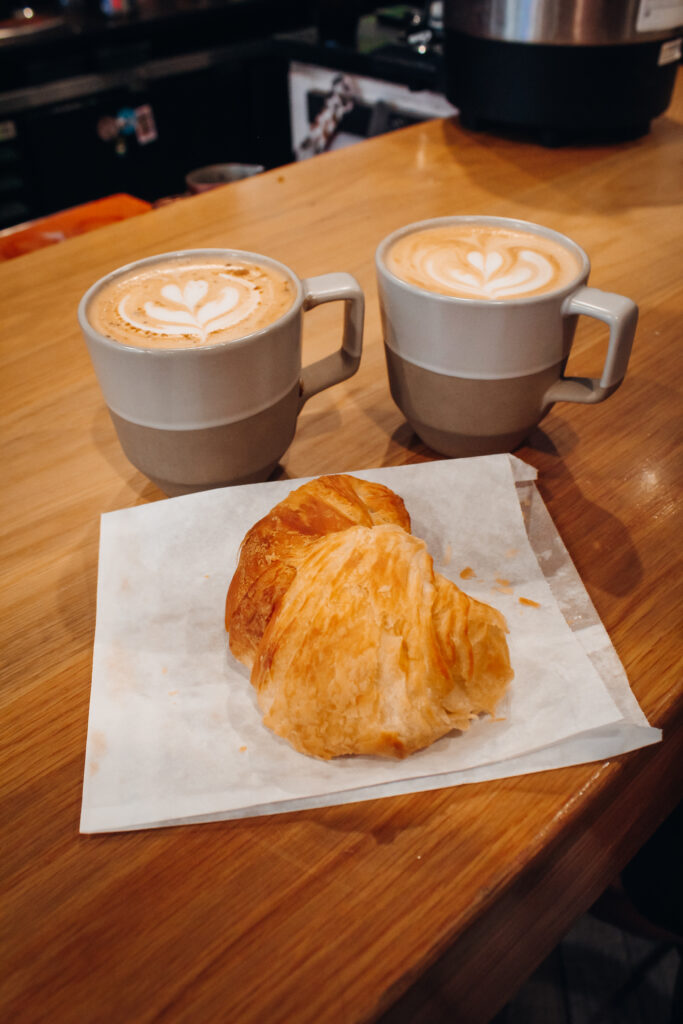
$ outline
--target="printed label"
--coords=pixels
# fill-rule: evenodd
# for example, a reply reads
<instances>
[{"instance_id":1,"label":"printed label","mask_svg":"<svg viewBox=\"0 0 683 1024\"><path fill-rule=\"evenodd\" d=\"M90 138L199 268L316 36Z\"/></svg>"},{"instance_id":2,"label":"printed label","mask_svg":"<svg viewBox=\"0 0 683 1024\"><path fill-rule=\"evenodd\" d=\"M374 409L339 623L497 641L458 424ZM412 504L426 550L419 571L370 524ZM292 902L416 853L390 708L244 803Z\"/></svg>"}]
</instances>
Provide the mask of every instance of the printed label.
<instances>
[{"instance_id":1,"label":"printed label","mask_svg":"<svg viewBox=\"0 0 683 1024\"><path fill-rule=\"evenodd\" d=\"M669 40L663 43L660 49L658 60L658 65L660 66L672 63L680 60L682 53L682 39L678 38L673 40Z\"/></svg>"},{"instance_id":2,"label":"printed label","mask_svg":"<svg viewBox=\"0 0 683 1024\"><path fill-rule=\"evenodd\" d=\"M137 107L135 111L136 119L135 124L136 136L139 144L142 145L155 141L158 136L154 117L152 109L150 105L147 104Z\"/></svg>"},{"instance_id":3,"label":"printed label","mask_svg":"<svg viewBox=\"0 0 683 1024\"><path fill-rule=\"evenodd\" d=\"M659 31L677 28L683 24L683 0L641 0L638 11L636 22L636 31L641 32Z\"/></svg>"}]
</instances>

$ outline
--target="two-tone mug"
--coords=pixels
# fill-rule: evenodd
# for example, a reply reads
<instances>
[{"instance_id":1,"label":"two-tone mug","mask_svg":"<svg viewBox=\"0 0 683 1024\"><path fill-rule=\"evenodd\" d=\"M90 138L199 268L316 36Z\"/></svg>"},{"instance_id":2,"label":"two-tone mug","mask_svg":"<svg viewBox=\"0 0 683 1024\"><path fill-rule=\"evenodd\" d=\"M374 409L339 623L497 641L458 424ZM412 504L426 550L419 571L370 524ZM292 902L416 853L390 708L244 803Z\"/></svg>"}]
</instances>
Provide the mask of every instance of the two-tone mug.
<instances>
[{"instance_id":1,"label":"two-tone mug","mask_svg":"<svg viewBox=\"0 0 683 1024\"><path fill-rule=\"evenodd\" d=\"M377 248L376 261L386 360L392 397L420 438L437 451L451 456L476 455L512 450L521 443L557 401L597 404L610 396L624 379L637 322L637 307L630 299L587 286L590 266L587 254L573 240L548 228L520 220L485 216L450 216L407 225L385 238ZM566 377L564 373L580 313L607 322L611 331L600 379Z\"/></svg>"},{"instance_id":2,"label":"two-tone mug","mask_svg":"<svg viewBox=\"0 0 683 1024\"><path fill-rule=\"evenodd\" d=\"M361 358L364 304L362 289L350 274L336 273L300 280L291 269L270 257L240 250L204 249L172 252L128 264L96 282L82 298L77 314L99 382L122 446L129 460L168 495L266 479L291 443L301 407L312 395L355 374ZM346 304L341 347L336 352L302 369L301 333L303 312L315 306L338 300Z\"/></svg>"}]
</instances>

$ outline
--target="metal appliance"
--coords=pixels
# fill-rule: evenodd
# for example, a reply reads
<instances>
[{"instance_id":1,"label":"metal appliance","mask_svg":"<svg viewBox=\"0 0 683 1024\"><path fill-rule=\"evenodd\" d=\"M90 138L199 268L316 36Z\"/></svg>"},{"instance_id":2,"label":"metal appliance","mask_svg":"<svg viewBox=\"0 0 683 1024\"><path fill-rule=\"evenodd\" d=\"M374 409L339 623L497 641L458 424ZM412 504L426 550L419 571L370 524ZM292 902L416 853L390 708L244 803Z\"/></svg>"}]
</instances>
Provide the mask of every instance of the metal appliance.
<instances>
[{"instance_id":1,"label":"metal appliance","mask_svg":"<svg viewBox=\"0 0 683 1024\"><path fill-rule=\"evenodd\" d=\"M521 129L549 146L581 141L617 141L645 135L652 119L665 111L671 99L677 67L680 63L683 28L683 0L444 0L445 89L449 99L459 108L466 128Z\"/></svg>"}]
</instances>

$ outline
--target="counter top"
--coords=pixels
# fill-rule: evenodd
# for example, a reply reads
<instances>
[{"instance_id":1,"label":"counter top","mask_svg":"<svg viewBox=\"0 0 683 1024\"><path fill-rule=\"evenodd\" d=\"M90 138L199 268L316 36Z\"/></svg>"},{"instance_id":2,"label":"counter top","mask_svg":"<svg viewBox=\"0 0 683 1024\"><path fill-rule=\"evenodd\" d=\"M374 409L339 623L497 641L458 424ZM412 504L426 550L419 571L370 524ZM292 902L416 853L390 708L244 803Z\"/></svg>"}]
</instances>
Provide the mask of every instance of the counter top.
<instances>
[{"instance_id":1,"label":"counter top","mask_svg":"<svg viewBox=\"0 0 683 1024\"><path fill-rule=\"evenodd\" d=\"M274 0L139 0L128 14L107 16L94 7L76 4L61 10L57 7L36 18L34 27L28 22L3 22L0 26L0 94L6 94L4 105L21 103L21 94L14 98L12 94L46 83L86 75L125 72L143 63L210 49L223 48L255 39L267 39L274 33L292 30L306 24L309 17L308 0L296 0L285 5ZM18 23L19 30L11 30Z\"/></svg>"},{"instance_id":2,"label":"counter top","mask_svg":"<svg viewBox=\"0 0 683 1024\"><path fill-rule=\"evenodd\" d=\"M94 38L105 36L124 38L145 28L161 31L170 24L186 28L200 21L207 25L211 18L222 17L231 20L241 28L246 20L267 17L277 19L277 0L162 0L138 0L130 5L130 11L107 15L96 4L76 3L61 5L54 3L46 7L38 5L34 16L30 18L18 17L1 21L0 46L7 50L24 46L47 45L73 37ZM283 20L289 24L301 23L310 6L306 0L299 0L290 6L289 15ZM262 34L264 25L261 19L260 28Z\"/></svg>"},{"instance_id":3,"label":"counter top","mask_svg":"<svg viewBox=\"0 0 683 1024\"><path fill-rule=\"evenodd\" d=\"M670 108L643 139L617 146L550 150L462 130L456 120L425 123L207 193L0 265L4 556L1 624L3 729L0 780L4 890L2 1019L74 1022L105 1020L283 1022L434 1021L437 1006L450 1005L458 1022L486 1022L666 816L680 797L683 705L680 672L681 317L680 169L683 152L683 79ZM556 405L518 454L538 469L541 494L603 620L645 713L665 733L662 744L598 763L453 789L261 818L113 835L78 835L95 614L99 515L163 498L159 491L128 463L119 446L75 320L78 299L96 277L132 259L178 248L228 246L269 253L306 276L344 269L359 278L367 297L365 348L358 375L309 401L277 476L292 477L430 460L438 457L418 442L389 397L372 260L377 242L404 222L452 213L492 213L540 222L574 237L591 254L593 285L628 295L640 304L640 319L629 372L617 394L598 407ZM569 370L592 375L602 364L606 329L582 319ZM328 307L307 314L304 345L307 362L331 350L338 331L338 312Z\"/></svg>"}]
</instances>

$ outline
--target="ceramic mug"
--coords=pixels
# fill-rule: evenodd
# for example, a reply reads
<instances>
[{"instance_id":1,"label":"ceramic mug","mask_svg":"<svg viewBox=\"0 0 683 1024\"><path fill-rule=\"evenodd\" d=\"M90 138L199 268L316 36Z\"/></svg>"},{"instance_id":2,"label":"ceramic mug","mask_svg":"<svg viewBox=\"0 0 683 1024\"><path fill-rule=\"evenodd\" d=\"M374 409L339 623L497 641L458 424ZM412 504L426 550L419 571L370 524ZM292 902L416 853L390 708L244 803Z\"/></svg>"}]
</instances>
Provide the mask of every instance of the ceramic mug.
<instances>
[{"instance_id":1,"label":"ceramic mug","mask_svg":"<svg viewBox=\"0 0 683 1024\"><path fill-rule=\"evenodd\" d=\"M507 218L480 216L442 217L407 225L385 238L375 252L386 361L392 397L419 437L434 450L450 456L467 456L509 451L520 445L557 401L593 404L604 401L618 388L626 372L637 321L638 307L628 298L587 286L590 264L588 256L574 241L544 226ZM405 236L439 228L520 232L562 247L575 270L559 285L526 297L466 297L433 291L400 278L388 265L394 245ZM601 378L597 379L564 376L579 314L607 322L610 333ZM472 275L461 274L464 280L484 271L503 273L510 269L502 260L470 254Z\"/></svg>"},{"instance_id":2,"label":"ceramic mug","mask_svg":"<svg viewBox=\"0 0 683 1024\"><path fill-rule=\"evenodd\" d=\"M199 194L229 183L251 177L261 173L266 169L263 165L233 163L227 164L215 164L193 170L185 176L185 183L190 192L194 194Z\"/></svg>"},{"instance_id":3,"label":"ceramic mug","mask_svg":"<svg viewBox=\"0 0 683 1024\"><path fill-rule=\"evenodd\" d=\"M353 375L361 363L364 299L359 283L348 273L331 273L302 280L286 265L260 254L236 250L204 249L162 254L121 267L93 284L80 301L78 318L103 395L126 456L140 470L169 496L225 485L261 481L268 477L293 439L300 410L311 396ZM174 260L238 260L271 268L290 282L293 296L291 306L271 324L235 340L184 348L143 347L122 343L93 328L88 312L102 288L123 275L152 268L156 262ZM345 308L342 343L338 350L302 369L301 335L303 311L333 301L343 301Z\"/></svg>"}]
</instances>

